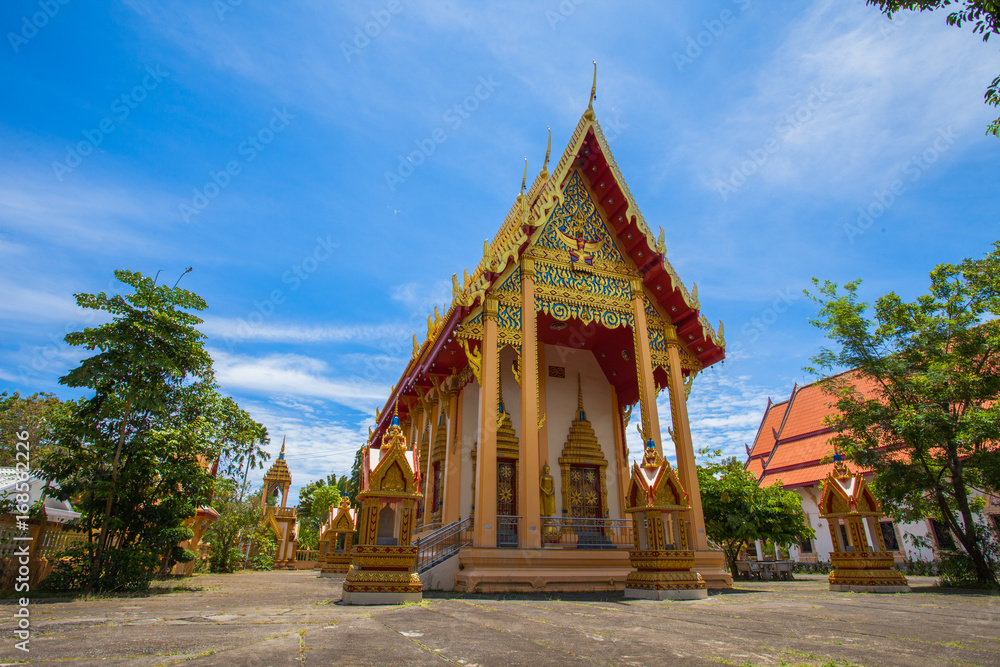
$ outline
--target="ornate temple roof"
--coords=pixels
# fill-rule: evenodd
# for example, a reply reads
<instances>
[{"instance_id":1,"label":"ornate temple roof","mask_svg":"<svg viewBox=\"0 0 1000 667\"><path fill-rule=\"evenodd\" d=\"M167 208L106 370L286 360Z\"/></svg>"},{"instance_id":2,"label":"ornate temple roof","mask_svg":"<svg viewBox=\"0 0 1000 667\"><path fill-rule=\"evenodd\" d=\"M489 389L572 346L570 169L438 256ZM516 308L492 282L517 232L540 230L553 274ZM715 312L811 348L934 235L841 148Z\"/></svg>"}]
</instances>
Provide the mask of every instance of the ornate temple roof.
<instances>
[{"instance_id":1,"label":"ornate temple roof","mask_svg":"<svg viewBox=\"0 0 1000 667\"><path fill-rule=\"evenodd\" d=\"M529 248L542 241L541 235L554 215L577 216L578 211L566 211L566 189L581 188L599 211L600 223L615 240L602 247L616 255L615 259L634 267L646 291L648 305L652 300L671 322L691 364L684 367L687 373L693 364L700 370L725 358L725 344L721 324L718 333L701 314L696 285L690 291L680 279L666 255L662 229L655 235L637 206L612 155L592 106L596 93L596 71L589 104L555 166L548 171L551 136L542 169L527 189L527 166L522 181L522 189L493 239L484 243L483 254L471 274L453 275L453 300L442 315L437 308L428 318L428 328L423 343L414 335L412 357L378 417L370 443L375 443L388 426L390 407L397 406L405 415L414 399L398 400L434 387L434 378L465 368L468 362L456 333L466 319L481 307L487 294L503 287L500 283L510 279L509 265L518 263ZM581 225L578 239L586 246L594 245ZM582 224L586 221L573 217L573 224ZM605 260L599 256L594 261L599 263Z\"/></svg>"}]
</instances>

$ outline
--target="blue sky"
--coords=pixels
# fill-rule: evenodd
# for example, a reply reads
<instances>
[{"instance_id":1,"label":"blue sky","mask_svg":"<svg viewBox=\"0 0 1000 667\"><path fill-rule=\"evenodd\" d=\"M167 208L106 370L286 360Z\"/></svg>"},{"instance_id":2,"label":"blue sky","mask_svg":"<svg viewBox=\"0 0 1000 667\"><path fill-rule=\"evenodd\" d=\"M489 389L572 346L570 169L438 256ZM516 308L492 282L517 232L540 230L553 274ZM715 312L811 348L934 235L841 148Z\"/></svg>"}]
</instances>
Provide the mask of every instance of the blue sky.
<instances>
[{"instance_id":1,"label":"blue sky","mask_svg":"<svg viewBox=\"0 0 1000 667\"><path fill-rule=\"evenodd\" d=\"M82 355L60 342L63 335L93 321L73 304L72 293L116 289L111 272L125 267L175 280L188 265L195 268L180 283L209 301L204 324L221 386L270 429L274 454L284 434L295 487L330 473L345 474L373 418L408 359L412 333L424 334L429 310L450 300L450 275L473 267L518 193L525 155L533 174L541 167L548 125L558 155L587 104L593 59L599 67L596 113L645 220L664 228L669 258L687 285L697 282L705 316L725 323L730 359L698 377L689 405L696 442L740 455L756 429L768 396L785 398L824 338L806 322L816 309L801 293L813 275L841 282L861 277L868 299L892 290L910 299L925 289L934 264L985 254L998 236L1000 141L983 135L996 110L982 105L982 93L1000 68L997 51L936 15L902 14L893 24L858 0L805 2L745 0L598 3L593 0L422 3L403 0L346 3L237 1L85 3L79 0L9 0L0 10L0 335L0 388L75 396L56 382Z\"/></svg>"}]
</instances>

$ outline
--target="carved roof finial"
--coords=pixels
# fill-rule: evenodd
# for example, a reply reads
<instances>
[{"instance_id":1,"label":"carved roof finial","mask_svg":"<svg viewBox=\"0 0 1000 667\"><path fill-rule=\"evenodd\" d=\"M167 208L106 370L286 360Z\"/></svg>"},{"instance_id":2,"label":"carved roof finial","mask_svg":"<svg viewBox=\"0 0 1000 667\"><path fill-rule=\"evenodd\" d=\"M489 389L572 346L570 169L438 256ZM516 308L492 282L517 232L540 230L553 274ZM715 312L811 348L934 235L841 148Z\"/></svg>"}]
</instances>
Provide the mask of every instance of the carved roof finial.
<instances>
[{"instance_id":1,"label":"carved roof finial","mask_svg":"<svg viewBox=\"0 0 1000 667\"><path fill-rule=\"evenodd\" d=\"M547 167L550 158L551 150L551 127L548 127L548 138L547 147L542 169L540 175L543 181L549 179L549 173Z\"/></svg>"},{"instance_id":2,"label":"carved roof finial","mask_svg":"<svg viewBox=\"0 0 1000 667\"><path fill-rule=\"evenodd\" d=\"M285 436L283 436L283 439L281 448L278 459L283 460L285 456Z\"/></svg>"},{"instance_id":3,"label":"carved roof finial","mask_svg":"<svg viewBox=\"0 0 1000 667\"><path fill-rule=\"evenodd\" d=\"M521 190L520 190L522 197L526 188L527 166L527 156L524 159L524 171L522 181Z\"/></svg>"},{"instance_id":4,"label":"carved roof finial","mask_svg":"<svg viewBox=\"0 0 1000 667\"><path fill-rule=\"evenodd\" d=\"M593 102L596 98L596 89L597 71L596 60L593 61L594 68L593 83L588 106L584 116L589 120L594 120Z\"/></svg>"}]
</instances>

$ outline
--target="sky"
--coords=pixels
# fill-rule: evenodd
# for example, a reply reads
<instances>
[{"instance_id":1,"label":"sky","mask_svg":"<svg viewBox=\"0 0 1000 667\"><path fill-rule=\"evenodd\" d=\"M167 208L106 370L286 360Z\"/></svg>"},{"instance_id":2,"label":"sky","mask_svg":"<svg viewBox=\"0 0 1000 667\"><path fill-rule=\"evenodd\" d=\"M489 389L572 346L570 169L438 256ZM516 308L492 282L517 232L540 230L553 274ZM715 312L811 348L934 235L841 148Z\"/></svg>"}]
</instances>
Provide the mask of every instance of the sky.
<instances>
[{"instance_id":1,"label":"sky","mask_svg":"<svg viewBox=\"0 0 1000 667\"><path fill-rule=\"evenodd\" d=\"M0 13L0 390L80 396L57 381L87 354L62 342L63 335L99 321L75 305L74 293L118 292L115 269L137 270L171 284L190 266L180 285L206 298L203 329L220 386L269 429L273 456L285 436L294 489L328 474L345 475L379 408L410 358L412 334L424 337L428 312L450 301L450 274L473 268L518 194L525 156L532 174L540 170L549 126L555 155L560 155L589 99L594 59L599 64L595 112L644 219L664 229L669 259L688 287L697 282L703 315L724 323L729 358L698 376L688 404L695 444L745 458L769 398L787 399L794 384L816 380L804 369L826 340L809 322L817 308L803 293L813 276L841 283L860 278L867 301L893 290L908 300L925 291L934 265L985 255L998 235L1000 141L984 134L997 109L983 105L983 92L1000 69L998 53L966 30L946 26L944 14L900 14L890 21L860 0L685 0L672 3L580 0L503 2L381 0L350 2L236 0L85 2L79 0L7 0Z\"/></svg>"}]
</instances>

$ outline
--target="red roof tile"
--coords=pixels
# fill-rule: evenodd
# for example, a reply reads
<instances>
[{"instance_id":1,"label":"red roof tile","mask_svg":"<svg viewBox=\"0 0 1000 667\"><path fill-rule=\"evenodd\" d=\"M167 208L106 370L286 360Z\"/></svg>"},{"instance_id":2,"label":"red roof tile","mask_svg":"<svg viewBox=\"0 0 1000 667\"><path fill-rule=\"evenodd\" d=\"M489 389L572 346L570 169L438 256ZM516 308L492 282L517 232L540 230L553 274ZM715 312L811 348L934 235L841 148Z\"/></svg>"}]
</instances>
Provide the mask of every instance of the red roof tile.
<instances>
[{"instance_id":1,"label":"red roof tile","mask_svg":"<svg viewBox=\"0 0 1000 667\"><path fill-rule=\"evenodd\" d=\"M754 443L751 449L751 457L768 454L771 452L775 442L774 434L780 427L788 406L788 400L783 402L770 405L767 411L756 436Z\"/></svg>"},{"instance_id":2,"label":"red roof tile","mask_svg":"<svg viewBox=\"0 0 1000 667\"><path fill-rule=\"evenodd\" d=\"M833 448L829 441L834 437L835 433L828 431L822 433L788 442L784 441L779 441L766 465L767 470L777 470L791 466L817 462L826 457L833 457Z\"/></svg>"}]
</instances>

